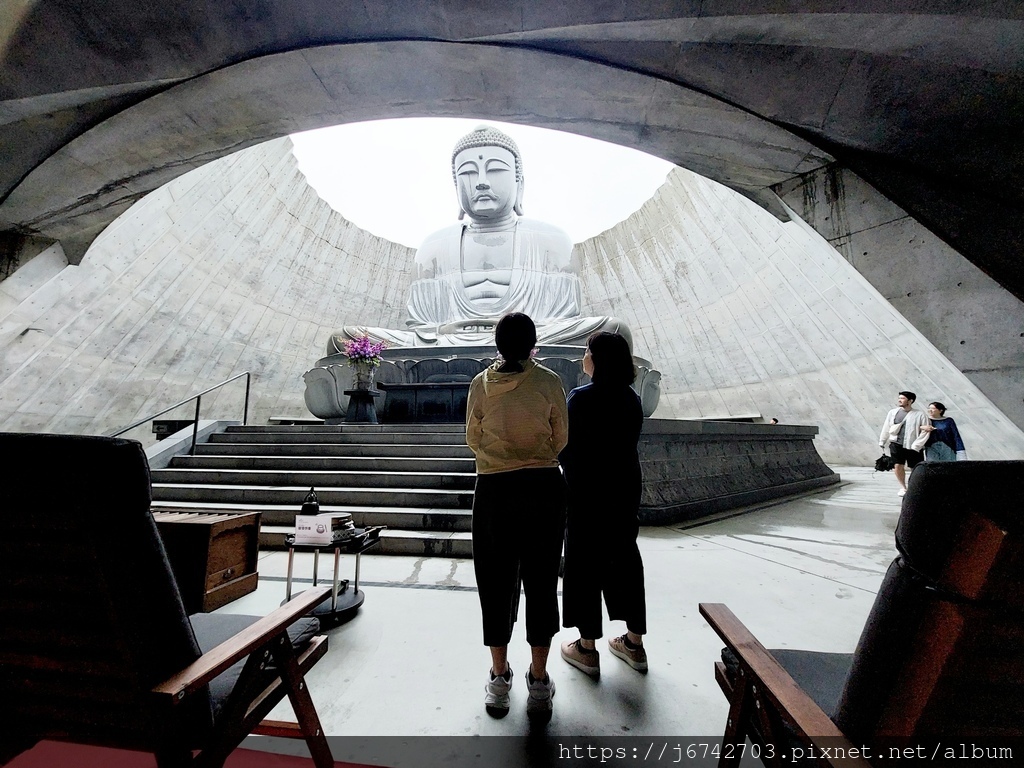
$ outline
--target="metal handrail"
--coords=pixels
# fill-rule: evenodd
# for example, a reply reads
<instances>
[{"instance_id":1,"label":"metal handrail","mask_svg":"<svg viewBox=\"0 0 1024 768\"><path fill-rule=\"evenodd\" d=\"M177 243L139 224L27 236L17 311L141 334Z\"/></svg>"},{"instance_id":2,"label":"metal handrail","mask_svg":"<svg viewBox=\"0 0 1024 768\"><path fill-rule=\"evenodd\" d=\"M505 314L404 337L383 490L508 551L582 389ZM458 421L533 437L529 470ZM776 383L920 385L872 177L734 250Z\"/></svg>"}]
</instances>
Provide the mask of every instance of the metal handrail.
<instances>
[{"instance_id":1,"label":"metal handrail","mask_svg":"<svg viewBox=\"0 0 1024 768\"><path fill-rule=\"evenodd\" d=\"M144 418L108 435L110 437L115 437L150 421L193 400L197 401L196 405L192 437L189 455L194 455L196 445L201 403L202 396L244 376L246 380L245 394L242 425L247 424L249 402L250 396L251 372L245 371L210 387L204 391L183 400L157 413Z\"/></svg>"}]
</instances>

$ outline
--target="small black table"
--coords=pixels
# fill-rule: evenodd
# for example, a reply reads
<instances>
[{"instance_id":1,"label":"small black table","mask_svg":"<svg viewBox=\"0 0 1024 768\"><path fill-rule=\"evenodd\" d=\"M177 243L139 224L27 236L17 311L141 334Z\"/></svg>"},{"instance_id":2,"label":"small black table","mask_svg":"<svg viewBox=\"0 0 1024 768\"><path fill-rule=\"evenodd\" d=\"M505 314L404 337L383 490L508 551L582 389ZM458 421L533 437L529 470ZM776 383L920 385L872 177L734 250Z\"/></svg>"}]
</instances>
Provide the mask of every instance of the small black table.
<instances>
[{"instance_id":1,"label":"small black table","mask_svg":"<svg viewBox=\"0 0 1024 768\"><path fill-rule=\"evenodd\" d=\"M377 424L378 420L374 398L382 396L383 392L373 389L355 389L351 390L344 390L344 394L350 398L346 415L346 422L357 422Z\"/></svg>"},{"instance_id":2,"label":"small black table","mask_svg":"<svg viewBox=\"0 0 1024 768\"><path fill-rule=\"evenodd\" d=\"M331 599L321 603L309 614L320 619L323 624L330 625L340 624L352 618L364 602L365 594L359 587L360 559L361 554L379 543L380 528L368 529L360 535L344 541L322 544L296 543L294 534L287 536L285 542L289 548L286 584L286 595L282 605L292 599L292 579L295 548L314 550L313 575L313 587L317 586L319 555L321 551L334 551L334 562ZM355 555L355 567L354 580L350 590L348 579L339 580L340 556L342 552Z\"/></svg>"}]
</instances>

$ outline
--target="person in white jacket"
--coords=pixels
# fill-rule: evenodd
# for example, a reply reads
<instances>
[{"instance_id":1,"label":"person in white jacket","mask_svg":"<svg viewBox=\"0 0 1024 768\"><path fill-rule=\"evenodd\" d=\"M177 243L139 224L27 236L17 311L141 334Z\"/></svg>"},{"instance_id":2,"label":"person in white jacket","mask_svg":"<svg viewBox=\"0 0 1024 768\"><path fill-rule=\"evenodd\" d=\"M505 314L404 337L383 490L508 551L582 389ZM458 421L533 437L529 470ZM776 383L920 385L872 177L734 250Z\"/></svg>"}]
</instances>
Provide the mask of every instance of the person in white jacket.
<instances>
[{"instance_id":1,"label":"person in white jacket","mask_svg":"<svg viewBox=\"0 0 1024 768\"><path fill-rule=\"evenodd\" d=\"M900 485L897 495L902 496L906 494L906 467L913 468L925 459L922 450L929 434L921 431L921 426L930 426L930 421L925 413L913 407L917 395L910 391L900 391L897 398L897 407L888 412L879 437L879 447L884 450L888 447L894 466L894 473Z\"/></svg>"}]
</instances>

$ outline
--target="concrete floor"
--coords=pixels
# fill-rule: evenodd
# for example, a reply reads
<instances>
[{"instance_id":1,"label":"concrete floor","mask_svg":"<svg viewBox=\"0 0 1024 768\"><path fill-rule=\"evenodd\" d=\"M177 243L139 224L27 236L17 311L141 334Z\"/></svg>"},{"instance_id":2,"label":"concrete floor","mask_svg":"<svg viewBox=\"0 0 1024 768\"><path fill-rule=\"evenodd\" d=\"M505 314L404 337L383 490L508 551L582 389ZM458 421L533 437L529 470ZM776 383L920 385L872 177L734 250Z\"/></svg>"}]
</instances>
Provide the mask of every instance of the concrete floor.
<instances>
[{"instance_id":1,"label":"concrete floor","mask_svg":"<svg viewBox=\"0 0 1024 768\"><path fill-rule=\"evenodd\" d=\"M602 641L602 677L597 683L559 659L557 643L577 637L571 629L556 635L549 669L557 685L553 717L541 734L550 744L585 744L597 738L629 736L641 753L650 739L670 739L669 752L681 740L712 741L723 733L728 707L712 676L722 643L698 614L698 602L725 602L766 646L852 652L885 570L895 555L893 536L900 506L894 477L862 468L836 467L845 482L839 487L787 501L757 506L746 512L693 527L677 526L641 529L640 544L645 564L649 620L649 675L642 676L611 655ZM354 620L329 631L330 651L309 676L310 689L336 757L380 765L427 766L424 752L433 749L464 751L469 745L503 740L419 739L413 737L539 736L526 717L524 674L530 660L521 620L510 645L510 661L516 674L510 715L499 721L486 715L481 698L490 656L482 644L472 560L363 555L360 575L367 599ZM221 609L226 612L265 614L281 603L288 554L268 551L261 556L259 590ZM252 737L246 747L302 754L302 743ZM310 580L312 555L296 553L295 576ZM469 761L464 764L524 764L515 747L506 761ZM351 557L342 559L342 577L352 577ZM619 622L606 625L606 634L623 632ZM294 719L286 703L274 715ZM330 574L329 563L321 559L321 574ZM407 751L384 748L402 743Z\"/></svg>"}]
</instances>

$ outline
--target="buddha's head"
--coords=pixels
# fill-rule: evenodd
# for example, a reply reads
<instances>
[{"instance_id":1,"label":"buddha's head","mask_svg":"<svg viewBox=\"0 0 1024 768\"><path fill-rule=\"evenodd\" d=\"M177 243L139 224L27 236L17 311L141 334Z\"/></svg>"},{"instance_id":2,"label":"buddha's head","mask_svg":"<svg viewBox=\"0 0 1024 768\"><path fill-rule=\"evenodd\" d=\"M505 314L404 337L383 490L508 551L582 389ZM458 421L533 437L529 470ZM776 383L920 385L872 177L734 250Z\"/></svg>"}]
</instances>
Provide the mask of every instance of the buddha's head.
<instances>
[{"instance_id":1,"label":"buddha's head","mask_svg":"<svg viewBox=\"0 0 1024 768\"><path fill-rule=\"evenodd\" d=\"M522 216L522 199L524 183L521 154L513 139L499 130L482 124L457 142L452 154L452 170L461 210L460 219L467 214L475 221L497 221L510 216L512 212Z\"/></svg>"}]
</instances>

